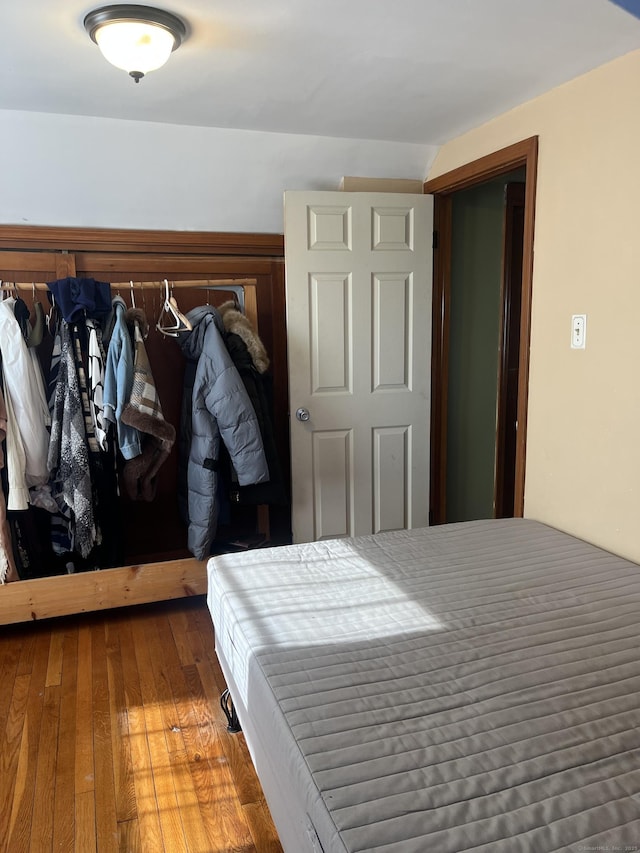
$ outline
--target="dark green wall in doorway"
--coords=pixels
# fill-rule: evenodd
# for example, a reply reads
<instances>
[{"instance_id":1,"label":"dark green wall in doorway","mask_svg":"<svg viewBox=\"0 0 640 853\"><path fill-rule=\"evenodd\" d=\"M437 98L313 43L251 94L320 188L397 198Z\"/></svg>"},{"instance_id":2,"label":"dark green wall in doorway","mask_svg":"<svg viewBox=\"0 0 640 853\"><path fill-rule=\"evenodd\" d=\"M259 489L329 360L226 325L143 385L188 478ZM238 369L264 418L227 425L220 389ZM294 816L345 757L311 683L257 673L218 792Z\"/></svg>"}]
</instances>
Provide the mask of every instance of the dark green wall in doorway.
<instances>
[{"instance_id":1,"label":"dark green wall in doorway","mask_svg":"<svg viewBox=\"0 0 640 853\"><path fill-rule=\"evenodd\" d=\"M447 418L447 454L446 517L449 522L493 517L497 395L498 387L502 260L505 195L505 183L523 176L518 172L454 194L452 212L452 261Z\"/></svg>"}]
</instances>

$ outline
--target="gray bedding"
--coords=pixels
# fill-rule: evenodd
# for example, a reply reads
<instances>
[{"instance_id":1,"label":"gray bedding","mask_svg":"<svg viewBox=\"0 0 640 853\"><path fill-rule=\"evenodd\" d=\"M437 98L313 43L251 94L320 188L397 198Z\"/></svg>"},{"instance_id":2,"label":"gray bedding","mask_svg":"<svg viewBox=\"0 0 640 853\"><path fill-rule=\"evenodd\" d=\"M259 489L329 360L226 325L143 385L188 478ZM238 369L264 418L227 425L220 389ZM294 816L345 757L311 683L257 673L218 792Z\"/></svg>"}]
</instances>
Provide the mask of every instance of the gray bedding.
<instances>
[{"instance_id":1,"label":"gray bedding","mask_svg":"<svg viewBox=\"0 0 640 853\"><path fill-rule=\"evenodd\" d=\"M525 519L474 522L213 557L209 564L209 604L216 632L216 646L287 853L378 851L382 853L555 851L640 850L640 567L544 525Z\"/></svg>"}]
</instances>

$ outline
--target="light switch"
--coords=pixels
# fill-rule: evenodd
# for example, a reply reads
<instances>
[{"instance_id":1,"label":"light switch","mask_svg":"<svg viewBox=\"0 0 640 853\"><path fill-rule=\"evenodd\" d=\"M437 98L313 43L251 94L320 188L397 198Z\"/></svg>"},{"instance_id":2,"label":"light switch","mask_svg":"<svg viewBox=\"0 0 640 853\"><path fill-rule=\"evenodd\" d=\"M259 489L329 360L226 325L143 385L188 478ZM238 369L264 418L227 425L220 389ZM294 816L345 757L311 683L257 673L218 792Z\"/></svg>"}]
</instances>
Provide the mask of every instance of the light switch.
<instances>
[{"instance_id":1,"label":"light switch","mask_svg":"<svg viewBox=\"0 0 640 853\"><path fill-rule=\"evenodd\" d=\"M571 348L578 349L584 349L586 345L586 328L587 314L577 314L572 315L571 338Z\"/></svg>"}]
</instances>

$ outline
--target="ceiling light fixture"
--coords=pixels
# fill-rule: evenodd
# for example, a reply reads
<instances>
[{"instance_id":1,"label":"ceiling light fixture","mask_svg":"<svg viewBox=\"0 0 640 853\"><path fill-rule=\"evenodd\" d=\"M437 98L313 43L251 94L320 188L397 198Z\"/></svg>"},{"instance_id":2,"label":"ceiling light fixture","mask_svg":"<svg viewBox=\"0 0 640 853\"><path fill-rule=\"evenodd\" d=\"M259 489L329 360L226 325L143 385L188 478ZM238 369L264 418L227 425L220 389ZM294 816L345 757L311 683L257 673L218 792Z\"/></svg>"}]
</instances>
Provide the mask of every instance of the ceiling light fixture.
<instances>
[{"instance_id":1,"label":"ceiling light fixture","mask_svg":"<svg viewBox=\"0 0 640 853\"><path fill-rule=\"evenodd\" d=\"M137 84L145 74L164 65L172 52L179 47L186 35L186 25L176 16L164 10L140 5L109 5L97 9L87 14L84 20L84 27L91 38L99 47L102 53L112 65L127 71Z\"/></svg>"}]
</instances>

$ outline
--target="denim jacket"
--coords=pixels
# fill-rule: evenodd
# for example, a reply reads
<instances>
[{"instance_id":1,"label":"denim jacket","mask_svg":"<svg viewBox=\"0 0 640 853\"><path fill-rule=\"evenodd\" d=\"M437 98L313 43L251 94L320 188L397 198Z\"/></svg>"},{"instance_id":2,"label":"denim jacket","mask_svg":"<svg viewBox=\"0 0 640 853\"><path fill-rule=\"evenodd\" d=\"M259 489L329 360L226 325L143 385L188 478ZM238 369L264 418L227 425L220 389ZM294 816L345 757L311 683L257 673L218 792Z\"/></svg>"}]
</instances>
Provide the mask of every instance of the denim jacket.
<instances>
[{"instance_id":1,"label":"denim jacket","mask_svg":"<svg viewBox=\"0 0 640 853\"><path fill-rule=\"evenodd\" d=\"M130 399L133 382L133 373L134 363L132 342L125 319L126 304L121 297L116 296L113 301L115 320L107 353L103 394L104 416L107 421L117 425L118 446L124 458L128 460L140 455L142 451L140 432L134 427L125 424L122 420L122 411Z\"/></svg>"}]
</instances>

